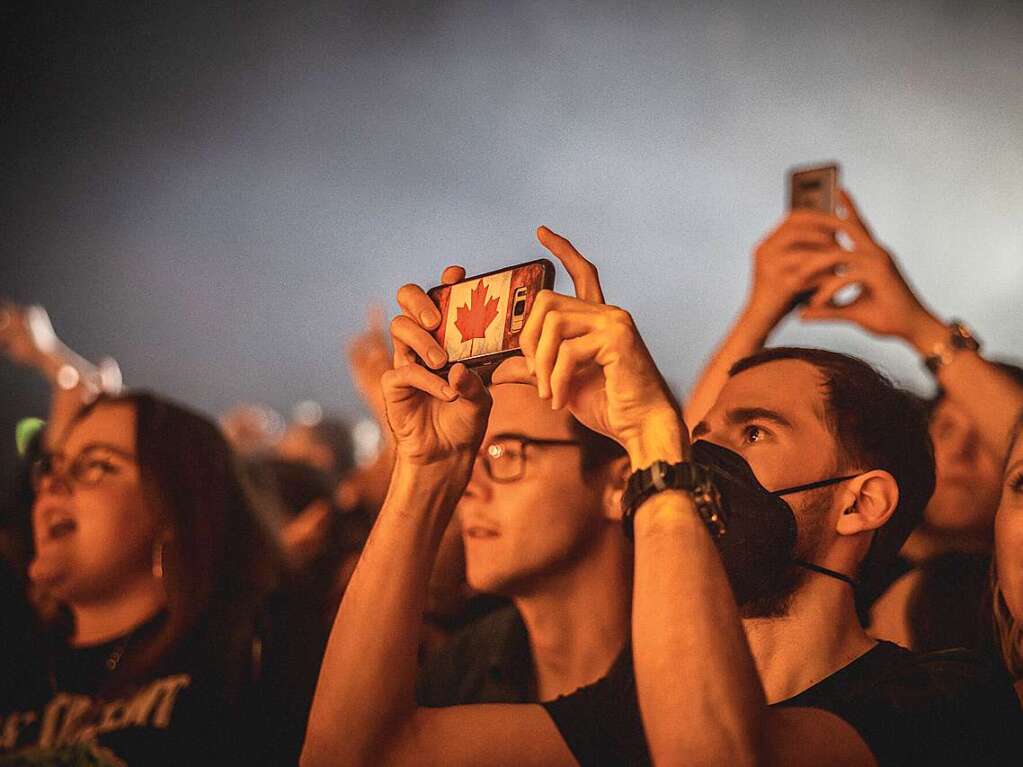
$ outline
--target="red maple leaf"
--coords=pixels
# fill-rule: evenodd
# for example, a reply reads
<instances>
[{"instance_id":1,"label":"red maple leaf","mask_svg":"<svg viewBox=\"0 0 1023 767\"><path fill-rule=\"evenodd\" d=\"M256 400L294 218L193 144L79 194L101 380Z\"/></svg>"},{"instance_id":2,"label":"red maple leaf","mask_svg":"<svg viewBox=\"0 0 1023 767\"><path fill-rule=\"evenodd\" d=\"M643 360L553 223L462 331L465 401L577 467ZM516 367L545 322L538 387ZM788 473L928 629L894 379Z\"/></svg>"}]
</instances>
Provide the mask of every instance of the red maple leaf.
<instances>
[{"instance_id":1,"label":"red maple leaf","mask_svg":"<svg viewBox=\"0 0 1023 767\"><path fill-rule=\"evenodd\" d=\"M495 298L488 299L488 288L481 279L476 288L472 290L468 304L458 307L455 323L462 337L462 343L475 338L485 338L487 328L497 315L499 299Z\"/></svg>"}]
</instances>

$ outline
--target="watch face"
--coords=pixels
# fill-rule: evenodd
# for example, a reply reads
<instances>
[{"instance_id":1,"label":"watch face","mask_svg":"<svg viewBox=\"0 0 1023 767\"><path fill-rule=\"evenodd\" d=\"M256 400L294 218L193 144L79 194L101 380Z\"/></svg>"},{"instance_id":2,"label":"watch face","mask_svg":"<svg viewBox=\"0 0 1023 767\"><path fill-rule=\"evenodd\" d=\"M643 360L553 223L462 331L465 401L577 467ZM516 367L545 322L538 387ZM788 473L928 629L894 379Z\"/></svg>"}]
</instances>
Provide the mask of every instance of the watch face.
<instances>
[{"instance_id":1,"label":"watch face","mask_svg":"<svg viewBox=\"0 0 1023 767\"><path fill-rule=\"evenodd\" d=\"M979 343L968 327L957 321L953 321L950 326L950 343L953 348L960 349L968 349L975 350L979 348Z\"/></svg>"}]
</instances>

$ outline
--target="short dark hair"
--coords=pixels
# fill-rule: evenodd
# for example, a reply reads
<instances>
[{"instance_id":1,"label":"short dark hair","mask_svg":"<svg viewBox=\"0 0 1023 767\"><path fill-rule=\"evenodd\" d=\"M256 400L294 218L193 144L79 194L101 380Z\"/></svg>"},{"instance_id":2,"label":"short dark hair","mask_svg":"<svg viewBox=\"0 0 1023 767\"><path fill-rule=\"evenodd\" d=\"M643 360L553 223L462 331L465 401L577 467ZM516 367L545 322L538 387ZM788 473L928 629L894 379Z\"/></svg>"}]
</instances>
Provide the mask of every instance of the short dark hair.
<instances>
[{"instance_id":1,"label":"short dark hair","mask_svg":"<svg viewBox=\"0 0 1023 767\"><path fill-rule=\"evenodd\" d=\"M728 373L733 376L745 370L773 361L798 360L812 365L820 372L825 398L825 423L837 442L840 462L845 465L885 470L894 477L899 489L899 502L889 521L876 531L867 554L860 566L860 580L868 578L868 571L888 564L894 559L912 530L919 524L935 486L935 468L933 446L929 435L926 415L920 399L900 388L865 361L849 355L815 348L777 347L762 350L735 363Z\"/></svg>"}]
</instances>

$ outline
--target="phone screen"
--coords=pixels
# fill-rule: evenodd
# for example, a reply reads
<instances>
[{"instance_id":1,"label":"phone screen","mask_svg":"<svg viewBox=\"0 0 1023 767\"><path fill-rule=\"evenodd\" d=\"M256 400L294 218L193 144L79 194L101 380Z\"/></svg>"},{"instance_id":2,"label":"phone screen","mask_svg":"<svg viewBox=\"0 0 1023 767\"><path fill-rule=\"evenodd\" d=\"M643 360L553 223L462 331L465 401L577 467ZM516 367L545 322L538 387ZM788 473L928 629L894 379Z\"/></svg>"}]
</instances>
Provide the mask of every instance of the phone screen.
<instances>
[{"instance_id":1,"label":"phone screen","mask_svg":"<svg viewBox=\"0 0 1023 767\"><path fill-rule=\"evenodd\" d=\"M473 366L488 364L518 353L520 335L537 295L541 290L552 288L554 283L554 266L549 260L539 260L472 277L453 285L434 287L428 294L441 311L442 322L433 335L445 350L451 363L460 362Z\"/></svg>"}]
</instances>

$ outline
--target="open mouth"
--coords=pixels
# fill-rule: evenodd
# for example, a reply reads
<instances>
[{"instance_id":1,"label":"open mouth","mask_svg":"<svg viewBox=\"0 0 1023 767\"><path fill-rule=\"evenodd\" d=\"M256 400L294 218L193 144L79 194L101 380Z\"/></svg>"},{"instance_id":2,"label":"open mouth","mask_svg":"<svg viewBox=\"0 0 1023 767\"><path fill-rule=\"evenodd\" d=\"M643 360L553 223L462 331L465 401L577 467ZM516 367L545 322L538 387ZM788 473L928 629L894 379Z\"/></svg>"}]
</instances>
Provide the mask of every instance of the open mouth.
<instances>
[{"instance_id":1,"label":"open mouth","mask_svg":"<svg viewBox=\"0 0 1023 767\"><path fill-rule=\"evenodd\" d=\"M49 527L49 537L52 539L61 539L73 533L77 528L76 522L69 518L58 521Z\"/></svg>"}]
</instances>

